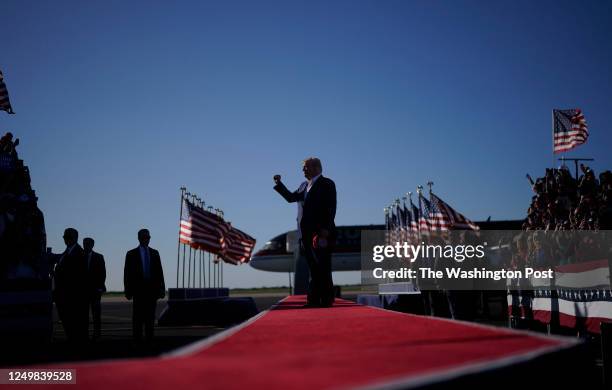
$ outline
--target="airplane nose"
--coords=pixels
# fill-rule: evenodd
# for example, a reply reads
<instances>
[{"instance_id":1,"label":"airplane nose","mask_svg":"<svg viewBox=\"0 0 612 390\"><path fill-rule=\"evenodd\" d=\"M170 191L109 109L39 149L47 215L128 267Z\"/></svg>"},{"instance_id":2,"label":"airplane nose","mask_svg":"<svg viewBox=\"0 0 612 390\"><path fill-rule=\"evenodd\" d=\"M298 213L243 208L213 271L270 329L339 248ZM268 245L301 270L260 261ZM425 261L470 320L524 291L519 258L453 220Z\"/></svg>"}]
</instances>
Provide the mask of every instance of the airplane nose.
<instances>
[{"instance_id":1,"label":"airplane nose","mask_svg":"<svg viewBox=\"0 0 612 390\"><path fill-rule=\"evenodd\" d=\"M265 270L264 266L263 268L261 259L254 256L253 256L249 262L248 264L253 268L259 270Z\"/></svg>"},{"instance_id":2,"label":"airplane nose","mask_svg":"<svg viewBox=\"0 0 612 390\"><path fill-rule=\"evenodd\" d=\"M252 255L249 261L249 263L252 267L256 269L260 269L259 266L261 265L261 261L260 254L261 256L261 251L262 250L258 251L253 254Z\"/></svg>"}]
</instances>

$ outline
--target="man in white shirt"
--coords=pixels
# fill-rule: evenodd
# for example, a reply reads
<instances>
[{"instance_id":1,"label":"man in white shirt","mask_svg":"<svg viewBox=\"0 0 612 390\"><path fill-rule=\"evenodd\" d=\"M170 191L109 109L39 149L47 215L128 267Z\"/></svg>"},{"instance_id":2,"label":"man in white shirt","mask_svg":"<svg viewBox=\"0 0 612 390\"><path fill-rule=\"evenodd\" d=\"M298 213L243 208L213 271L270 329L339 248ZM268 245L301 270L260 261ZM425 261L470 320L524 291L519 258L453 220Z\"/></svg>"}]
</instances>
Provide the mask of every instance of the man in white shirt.
<instances>
[{"instance_id":1,"label":"man in white shirt","mask_svg":"<svg viewBox=\"0 0 612 390\"><path fill-rule=\"evenodd\" d=\"M303 170L306 180L295 192L290 192L282 182L280 175L274 175L275 189L288 202L298 202L298 230L302 249L308 262L310 273L310 284L307 298L309 307L328 307L332 305L334 300L334 293L331 266L331 255L336 236L335 220L336 206L336 192L335 183L329 178L322 176L322 164L318 158L311 157L303 161Z\"/></svg>"}]
</instances>

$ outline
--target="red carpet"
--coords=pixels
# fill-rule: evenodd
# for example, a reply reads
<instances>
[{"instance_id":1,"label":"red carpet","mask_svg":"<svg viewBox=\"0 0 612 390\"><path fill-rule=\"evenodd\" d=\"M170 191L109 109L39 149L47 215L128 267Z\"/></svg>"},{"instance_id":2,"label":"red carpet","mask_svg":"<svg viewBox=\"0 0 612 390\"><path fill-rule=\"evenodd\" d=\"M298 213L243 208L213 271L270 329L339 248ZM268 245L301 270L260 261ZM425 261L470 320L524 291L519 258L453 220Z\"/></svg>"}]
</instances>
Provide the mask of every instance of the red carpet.
<instances>
[{"instance_id":1,"label":"red carpet","mask_svg":"<svg viewBox=\"0 0 612 390\"><path fill-rule=\"evenodd\" d=\"M495 366L502 366L516 360L522 360L572 346L571 341L541 337L509 330L399 313L358 305L350 301L337 300L334 307L325 309L303 308L304 296L295 296L287 298L274 308L242 326L212 339L197 343L182 351L183 355L163 358L80 364L64 364L65 368L77 368L77 384L79 388L120 390L140 388L149 390L218 388L239 389L288 389L351 388L401 380L411 384L460 372L478 371Z\"/></svg>"}]
</instances>

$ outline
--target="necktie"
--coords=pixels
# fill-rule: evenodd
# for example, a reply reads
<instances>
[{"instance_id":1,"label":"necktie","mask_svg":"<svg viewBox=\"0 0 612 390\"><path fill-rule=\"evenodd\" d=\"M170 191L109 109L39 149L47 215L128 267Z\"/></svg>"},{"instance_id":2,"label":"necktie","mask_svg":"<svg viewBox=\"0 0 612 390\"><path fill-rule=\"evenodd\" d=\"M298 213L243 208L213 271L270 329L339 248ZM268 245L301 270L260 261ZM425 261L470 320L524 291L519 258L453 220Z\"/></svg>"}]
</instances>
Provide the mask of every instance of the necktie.
<instances>
[{"instance_id":1,"label":"necktie","mask_svg":"<svg viewBox=\"0 0 612 390\"><path fill-rule=\"evenodd\" d=\"M150 261L149 256L149 252L148 248L145 248L144 251L144 267L143 271L144 275L145 278L149 278Z\"/></svg>"}]
</instances>

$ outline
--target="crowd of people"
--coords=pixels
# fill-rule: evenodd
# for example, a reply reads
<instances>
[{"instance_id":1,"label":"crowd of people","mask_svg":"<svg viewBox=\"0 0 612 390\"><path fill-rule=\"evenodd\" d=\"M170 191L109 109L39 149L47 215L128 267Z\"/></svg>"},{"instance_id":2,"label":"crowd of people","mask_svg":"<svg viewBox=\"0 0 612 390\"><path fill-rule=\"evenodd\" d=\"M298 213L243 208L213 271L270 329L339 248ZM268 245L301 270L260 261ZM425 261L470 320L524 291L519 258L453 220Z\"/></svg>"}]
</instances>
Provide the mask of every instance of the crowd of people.
<instances>
[{"instance_id":1,"label":"crowd of people","mask_svg":"<svg viewBox=\"0 0 612 390\"><path fill-rule=\"evenodd\" d=\"M522 230L610 230L612 222L612 173L608 170L596 176L594 171L581 163L580 167L582 174L576 180L565 165L558 169L547 169L545 176L534 181L531 177L527 175L535 194L527 213L527 217Z\"/></svg>"},{"instance_id":2,"label":"crowd of people","mask_svg":"<svg viewBox=\"0 0 612 390\"><path fill-rule=\"evenodd\" d=\"M514 270L526 267L545 268L563 266L569 264L595 262L608 259L612 256L609 244L609 232L612 221L612 173L608 170L596 175L592 168L580 164L581 175L575 178L566 166L556 169L547 169L545 176L534 181L527 175L529 181L535 194L527 211L527 217L522 226L523 232L513 237L506 250L500 252ZM597 268L586 278L579 279L582 284L576 285L576 280L568 287L558 280L555 289L549 290L540 288L532 290L532 286L519 283L512 289L511 320L520 322L524 320L533 321L533 302L536 295L548 294L552 308L566 294L587 293L596 296L604 289L609 289L609 278L606 287L606 274L603 268ZM547 323L552 329L560 326L557 313L551 308L551 318ZM575 327L577 331L584 331L584 323L577 321ZM588 301L585 297L585 301L574 301L575 307Z\"/></svg>"}]
</instances>

